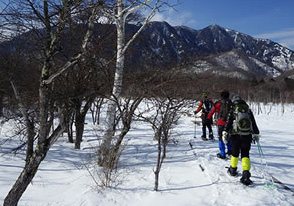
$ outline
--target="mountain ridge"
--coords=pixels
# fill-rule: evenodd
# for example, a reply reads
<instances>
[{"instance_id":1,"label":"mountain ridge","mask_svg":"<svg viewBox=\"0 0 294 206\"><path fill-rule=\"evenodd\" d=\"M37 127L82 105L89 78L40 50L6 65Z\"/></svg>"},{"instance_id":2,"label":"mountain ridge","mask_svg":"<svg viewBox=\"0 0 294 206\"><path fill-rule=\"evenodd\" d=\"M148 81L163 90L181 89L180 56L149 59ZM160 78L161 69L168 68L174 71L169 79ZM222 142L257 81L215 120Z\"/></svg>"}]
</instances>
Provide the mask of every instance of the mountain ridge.
<instances>
[{"instance_id":1,"label":"mountain ridge","mask_svg":"<svg viewBox=\"0 0 294 206\"><path fill-rule=\"evenodd\" d=\"M232 76L244 79L261 78L275 78L281 76L284 78L294 78L293 72L287 72L294 69L294 52L291 50L277 43L267 39L254 38L249 35L230 29L224 28L218 25L210 25L200 30L196 30L186 26L172 26L166 22L160 22L154 21L147 24L140 34L130 46L127 51L126 60L126 69L130 71L145 70L150 70L156 68L175 68L181 65L185 72L189 72L193 74L209 72L219 75ZM99 45L102 37L109 39L100 52L94 55L103 59L112 58L116 51L115 40L115 25L110 25L96 24L92 45ZM38 42L32 43L32 36L29 32L18 39L14 40L14 46L23 47L24 53L33 53L34 48ZM71 40L73 33L69 39L65 37L65 41L60 44L60 50L67 56L75 52L72 48L72 41L79 45L81 40L78 36ZM126 24L126 37L129 37L139 29L139 25ZM1 46L0 54L3 54L3 47L6 47L6 51L13 51L7 42L3 42ZM67 31L63 35L70 35ZM83 28L83 24L77 28Z\"/></svg>"},{"instance_id":2,"label":"mountain ridge","mask_svg":"<svg viewBox=\"0 0 294 206\"><path fill-rule=\"evenodd\" d=\"M211 56L213 57L208 61L218 62L220 67L241 69L246 72L242 67L251 65L252 69L247 70L248 75L242 76L245 78L252 76L268 78L276 77L289 70L294 69L294 52L291 50L281 45L270 40L257 38L252 37L246 34L241 33L231 29L226 29L218 25L210 25L201 30L197 30L184 26L176 26L174 27L165 22L151 22L146 26L141 35L144 35L148 42L149 48L145 48L145 53L151 54L154 64L157 64L156 60L163 61L163 64L168 62L179 63L186 61L191 62L192 65L201 58ZM229 62L228 58L233 55L229 51L236 53L236 51L242 51L244 63L241 67L237 67L234 61ZM225 61L219 61L221 57L225 58ZM218 59L214 59L215 55L219 55ZM229 57L225 55L229 53ZM221 64L225 62L227 64Z\"/></svg>"}]
</instances>

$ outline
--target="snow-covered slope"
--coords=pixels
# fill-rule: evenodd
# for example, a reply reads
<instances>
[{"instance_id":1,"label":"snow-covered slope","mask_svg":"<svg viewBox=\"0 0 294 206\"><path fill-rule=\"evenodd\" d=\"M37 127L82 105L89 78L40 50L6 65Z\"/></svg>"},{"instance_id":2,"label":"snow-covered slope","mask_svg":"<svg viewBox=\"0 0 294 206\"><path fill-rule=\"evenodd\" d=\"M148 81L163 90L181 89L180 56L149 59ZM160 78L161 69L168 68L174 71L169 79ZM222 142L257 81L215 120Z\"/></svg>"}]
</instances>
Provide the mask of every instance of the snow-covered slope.
<instances>
[{"instance_id":1,"label":"snow-covered slope","mask_svg":"<svg viewBox=\"0 0 294 206\"><path fill-rule=\"evenodd\" d=\"M293 194L276 184L272 187L266 187L264 183L271 183L269 173L294 190L294 159L293 124L294 118L293 105L286 105L284 114L280 106L269 104L261 107L262 113L256 114L257 106L252 103L251 107L255 113L256 119L262 134L260 143L265 157L261 159L256 145L252 145L251 151L252 173L253 186L247 187L239 183L240 176L236 178L228 176L225 167L230 165L230 160L222 160L215 157L218 150L218 142L204 141L200 140L201 130L200 126L195 126L192 122L196 118L189 116L183 116L174 131L168 146L167 156L160 174L159 192L153 191L154 183L154 171L157 153L157 145L153 138L152 128L144 123L134 123L134 124L124 143L126 147L122 154L116 177L118 185L112 188L97 191L96 186L88 170L92 173L98 182L102 174L94 170L96 147L101 134L99 126L91 124L90 114L87 119L82 150L74 150L73 145L67 142L65 137L61 137L54 145L41 165L39 171L19 202L19 206L116 206L160 206L164 205L175 206L193 206L197 205L216 206L266 206L270 205L293 206L294 202ZM22 153L14 155L6 153L17 144L17 138L6 139L13 131L11 122L1 126L0 167L0 202L3 202L4 198L16 179L24 164L24 158ZM216 136L216 127L212 127ZM189 147L189 142L193 144L193 148ZM239 170L241 173L241 163L239 162ZM262 164L266 160L267 166ZM196 130L196 138L193 138Z\"/></svg>"},{"instance_id":2,"label":"snow-covered slope","mask_svg":"<svg viewBox=\"0 0 294 206\"><path fill-rule=\"evenodd\" d=\"M213 73L219 75L240 78L240 79L267 78L272 78L281 75L281 72L274 67L271 67L257 59L256 58L247 56L243 51L239 50L232 50L230 51L196 60L194 61L192 65L186 67L185 70L186 73L208 73L206 72Z\"/></svg>"}]
</instances>

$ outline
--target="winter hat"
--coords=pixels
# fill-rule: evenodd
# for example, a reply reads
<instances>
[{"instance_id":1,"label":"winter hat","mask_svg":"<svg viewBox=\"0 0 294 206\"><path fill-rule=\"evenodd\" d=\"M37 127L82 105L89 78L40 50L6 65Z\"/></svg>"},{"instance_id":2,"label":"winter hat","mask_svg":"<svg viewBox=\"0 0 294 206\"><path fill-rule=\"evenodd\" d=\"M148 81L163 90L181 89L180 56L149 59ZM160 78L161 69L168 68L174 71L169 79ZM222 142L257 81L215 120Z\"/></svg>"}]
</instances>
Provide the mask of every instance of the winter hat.
<instances>
[{"instance_id":1,"label":"winter hat","mask_svg":"<svg viewBox=\"0 0 294 206\"><path fill-rule=\"evenodd\" d=\"M221 92L221 98L226 99L228 99L230 95L230 93L226 90L225 90Z\"/></svg>"},{"instance_id":2,"label":"winter hat","mask_svg":"<svg viewBox=\"0 0 294 206\"><path fill-rule=\"evenodd\" d=\"M242 99L241 98L239 95L235 95L232 99L233 103L234 101L238 101Z\"/></svg>"},{"instance_id":3,"label":"winter hat","mask_svg":"<svg viewBox=\"0 0 294 206\"><path fill-rule=\"evenodd\" d=\"M202 98L207 98L208 96L205 92L202 94Z\"/></svg>"}]
</instances>

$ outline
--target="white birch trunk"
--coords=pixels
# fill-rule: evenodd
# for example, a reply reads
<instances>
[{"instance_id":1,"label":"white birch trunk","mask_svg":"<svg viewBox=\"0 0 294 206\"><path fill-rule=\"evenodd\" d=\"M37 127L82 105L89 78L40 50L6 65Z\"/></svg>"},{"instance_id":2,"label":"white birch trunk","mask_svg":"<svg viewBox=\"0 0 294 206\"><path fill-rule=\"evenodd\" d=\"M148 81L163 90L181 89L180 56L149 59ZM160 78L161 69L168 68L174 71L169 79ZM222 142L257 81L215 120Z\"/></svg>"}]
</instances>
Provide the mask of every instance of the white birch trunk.
<instances>
[{"instance_id":1,"label":"white birch trunk","mask_svg":"<svg viewBox=\"0 0 294 206\"><path fill-rule=\"evenodd\" d=\"M112 93L110 100L108 100L108 105L106 121L106 125L105 132L101 149L102 149L102 156L106 156L111 144L112 138L114 134L114 123L116 107L116 100L120 97L122 84L123 80L124 58L125 35L125 27L124 16L122 12L124 5L123 0L118 0L118 8L116 21L117 35L117 46L116 67L114 81L114 83Z\"/></svg>"},{"instance_id":2,"label":"white birch trunk","mask_svg":"<svg viewBox=\"0 0 294 206\"><path fill-rule=\"evenodd\" d=\"M128 47L134 40L139 34L152 17L156 8L158 3L161 0L156 0L156 1L149 15L144 22L140 28L126 44L125 41L125 22L128 15L132 13L145 6L155 0L147 0L138 5L134 6L137 1L135 1L129 6L125 8L124 0L117 0L117 14L113 18L115 19L117 31L117 46L116 67L113 86L112 95L108 102L108 107L107 111L105 131L102 144L100 148L99 159L99 164L102 166L107 166L107 158L111 149L111 144L114 133L114 124L116 108L116 101L120 98L123 82L124 63L125 57L125 52Z\"/></svg>"}]
</instances>

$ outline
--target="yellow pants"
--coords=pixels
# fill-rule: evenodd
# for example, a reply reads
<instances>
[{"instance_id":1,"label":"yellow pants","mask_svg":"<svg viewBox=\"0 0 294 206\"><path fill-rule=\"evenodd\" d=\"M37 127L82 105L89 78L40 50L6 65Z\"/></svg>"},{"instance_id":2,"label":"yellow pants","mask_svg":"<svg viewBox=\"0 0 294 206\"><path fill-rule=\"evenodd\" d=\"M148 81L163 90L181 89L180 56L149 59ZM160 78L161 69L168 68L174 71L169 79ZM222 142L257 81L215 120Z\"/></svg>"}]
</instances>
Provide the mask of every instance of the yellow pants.
<instances>
[{"instance_id":1,"label":"yellow pants","mask_svg":"<svg viewBox=\"0 0 294 206\"><path fill-rule=\"evenodd\" d=\"M242 170L245 171L243 170L247 170L249 171L251 167L251 163L249 158L247 157L243 157L242 160ZM240 158L232 156L231 157L231 167L233 168L237 168L238 164L238 159Z\"/></svg>"}]
</instances>

